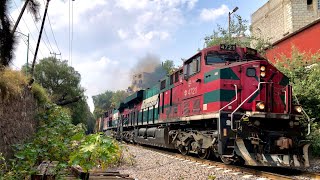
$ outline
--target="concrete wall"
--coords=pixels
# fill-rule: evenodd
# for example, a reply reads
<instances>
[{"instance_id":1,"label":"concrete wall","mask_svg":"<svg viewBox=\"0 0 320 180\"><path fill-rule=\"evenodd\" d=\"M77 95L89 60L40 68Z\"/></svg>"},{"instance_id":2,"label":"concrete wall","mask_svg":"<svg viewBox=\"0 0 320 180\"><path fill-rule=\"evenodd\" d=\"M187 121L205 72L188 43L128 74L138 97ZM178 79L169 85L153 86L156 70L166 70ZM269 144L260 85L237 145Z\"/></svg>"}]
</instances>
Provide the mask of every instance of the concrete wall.
<instances>
[{"instance_id":1,"label":"concrete wall","mask_svg":"<svg viewBox=\"0 0 320 180\"><path fill-rule=\"evenodd\" d=\"M318 8L318 0L313 0L313 4L309 6L307 4L307 0L270 0L255 12L253 13L251 18L252 22L252 34L257 37L260 37L265 39L270 38L271 43L272 43L297 30L305 26L318 18L320 14Z\"/></svg>"},{"instance_id":2,"label":"concrete wall","mask_svg":"<svg viewBox=\"0 0 320 180\"><path fill-rule=\"evenodd\" d=\"M33 94L28 91L30 90L25 90L21 96L13 98L9 100L3 100L2 95L0 90L0 152L2 152L6 158L10 158L13 154L12 145L23 142L27 139L33 135L36 129L36 122L34 118L37 110L36 104L36 100L34 99Z\"/></svg>"},{"instance_id":3,"label":"concrete wall","mask_svg":"<svg viewBox=\"0 0 320 180\"><path fill-rule=\"evenodd\" d=\"M274 44L274 47L266 51L266 55L268 59L272 62L274 62L279 58L282 56L285 56L289 58L291 57L292 49L293 45L299 52L305 52L313 54L318 53L320 53L320 42L318 38L320 35L320 20L313 22L313 25L296 34L293 35L281 41L276 44Z\"/></svg>"}]
</instances>

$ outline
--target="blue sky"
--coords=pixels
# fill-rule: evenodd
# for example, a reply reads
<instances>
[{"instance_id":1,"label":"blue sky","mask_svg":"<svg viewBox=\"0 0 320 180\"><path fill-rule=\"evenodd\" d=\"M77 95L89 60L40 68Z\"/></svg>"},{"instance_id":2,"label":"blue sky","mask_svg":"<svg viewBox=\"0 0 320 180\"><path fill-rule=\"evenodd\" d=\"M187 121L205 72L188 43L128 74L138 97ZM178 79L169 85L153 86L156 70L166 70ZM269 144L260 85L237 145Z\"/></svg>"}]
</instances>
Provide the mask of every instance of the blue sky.
<instances>
[{"instance_id":1,"label":"blue sky","mask_svg":"<svg viewBox=\"0 0 320 180\"><path fill-rule=\"evenodd\" d=\"M251 14L264 4L268 0L89 0L76 0L72 3L74 8L73 25L73 41L72 60L69 51L69 0L56 0L50 1L49 14L53 34L47 20L45 27L47 36L43 36L41 43L38 59L49 56L51 51L63 53L58 57L68 61L82 76L82 84L86 89L86 93L90 107L93 107L91 96L109 90L126 89L130 84L131 71L139 59L149 54L154 54L162 60L171 59L177 64L181 65L181 58L187 58L195 53L198 48L203 46L203 39L206 35L210 35L218 23L227 28L228 12L235 7L239 7L237 14L250 21ZM30 39L31 49L34 50L36 46L36 40L39 32L40 22L34 23L29 13L25 13L23 21L19 24L19 31L32 34ZM25 63L26 46L22 37L20 36L13 67L18 68ZM13 21L16 20L22 5L20 0L13 0L10 6ZM29 59L33 59L34 54L30 53ZM43 0L39 0L44 8ZM53 41L55 36L57 44Z\"/></svg>"}]
</instances>

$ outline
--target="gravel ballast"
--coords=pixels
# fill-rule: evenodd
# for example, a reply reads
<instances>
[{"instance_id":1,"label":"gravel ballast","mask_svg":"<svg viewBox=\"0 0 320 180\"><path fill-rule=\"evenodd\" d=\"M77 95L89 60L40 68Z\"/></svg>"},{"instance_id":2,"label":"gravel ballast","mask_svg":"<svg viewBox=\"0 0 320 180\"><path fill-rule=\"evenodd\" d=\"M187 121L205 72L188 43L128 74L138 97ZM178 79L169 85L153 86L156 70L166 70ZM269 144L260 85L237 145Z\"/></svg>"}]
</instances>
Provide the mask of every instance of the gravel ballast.
<instances>
[{"instance_id":1,"label":"gravel ballast","mask_svg":"<svg viewBox=\"0 0 320 180\"><path fill-rule=\"evenodd\" d=\"M267 178L260 177L251 175L246 173L237 172L227 169L202 164L191 161L179 159L171 156L153 151L136 146L129 146L125 145L126 149L124 155L125 161L134 163L126 163L114 170L120 171L121 174L129 174L133 178L141 180L149 180L153 179L160 180L198 180L219 179L223 179L234 180L238 179L259 180L266 180Z\"/></svg>"}]
</instances>

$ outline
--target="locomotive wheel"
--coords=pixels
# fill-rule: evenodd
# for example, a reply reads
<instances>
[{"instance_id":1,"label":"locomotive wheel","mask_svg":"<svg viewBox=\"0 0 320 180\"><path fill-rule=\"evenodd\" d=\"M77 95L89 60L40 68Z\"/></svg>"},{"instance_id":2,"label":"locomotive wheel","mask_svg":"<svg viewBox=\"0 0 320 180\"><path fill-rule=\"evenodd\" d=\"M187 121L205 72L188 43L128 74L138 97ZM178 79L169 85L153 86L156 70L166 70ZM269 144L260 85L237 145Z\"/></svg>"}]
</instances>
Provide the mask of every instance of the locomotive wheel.
<instances>
[{"instance_id":1,"label":"locomotive wheel","mask_svg":"<svg viewBox=\"0 0 320 180\"><path fill-rule=\"evenodd\" d=\"M233 163L233 161L229 158L221 156L220 157L221 161L225 164L229 165Z\"/></svg>"},{"instance_id":2,"label":"locomotive wheel","mask_svg":"<svg viewBox=\"0 0 320 180\"><path fill-rule=\"evenodd\" d=\"M180 153L183 155L188 155L189 153L189 149L190 151L189 145L186 146L180 145L178 149L179 149Z\"/></svg>"},{"instance_id":3,"label":"locomotive wheel","mask_svg":"<svg viewBox=\"0 0 320 180\"><path fill-rule=\"evenodd\" d=\"M209 158L210 154L210 151L207 147L207 149L202 149L198 150L198 152L197 153L199 158L201 159L205 159Z\"/></svg>"}]
</instances>

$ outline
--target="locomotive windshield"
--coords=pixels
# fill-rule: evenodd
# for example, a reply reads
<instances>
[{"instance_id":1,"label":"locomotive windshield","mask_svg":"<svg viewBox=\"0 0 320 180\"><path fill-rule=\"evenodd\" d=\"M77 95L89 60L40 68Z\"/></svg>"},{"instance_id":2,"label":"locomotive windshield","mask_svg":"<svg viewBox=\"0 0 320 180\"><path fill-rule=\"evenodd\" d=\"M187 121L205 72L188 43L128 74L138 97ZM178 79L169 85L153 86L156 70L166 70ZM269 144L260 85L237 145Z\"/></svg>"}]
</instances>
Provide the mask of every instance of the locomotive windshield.
<instances>
[{"instance_id":1,"label":"locomotive windshield","mask_svg":"<svg viewBox=\"0 0 320 180\"><path fill-rule=\"evenodd\" d=\"M209 52L206 57L206 64L209 65L217 63L224 63L228 61L228 62L239 61L239 57L241 57L235 52L222 52L224 53L213 51L215 52Z\"/></svg>"}]
</instances>

